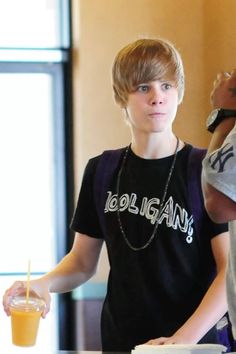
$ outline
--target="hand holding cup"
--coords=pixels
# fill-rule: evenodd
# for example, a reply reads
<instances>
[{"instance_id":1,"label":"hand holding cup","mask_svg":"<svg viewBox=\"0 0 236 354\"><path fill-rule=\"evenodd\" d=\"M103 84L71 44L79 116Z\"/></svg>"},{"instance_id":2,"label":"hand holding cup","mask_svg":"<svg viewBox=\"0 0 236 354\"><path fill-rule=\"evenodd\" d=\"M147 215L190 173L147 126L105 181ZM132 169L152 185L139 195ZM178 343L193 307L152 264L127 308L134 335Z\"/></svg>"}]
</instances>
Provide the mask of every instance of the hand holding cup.
<instances>
[{"instance_id":1,"label":"hand holding cup","mask_svg":"<svg viewBox=\"0 0 236 354\"><path fill-rule=\"evenodd\" d=\"M38 278L40 279L31 280L30 285L29 292L29 296L37 297L43 299L45 303L45 306L41 315L44 319L45 318L50 309L51 297L49 293L48 287L46 283L43 279L44 278ZM11 287L6 290L2 300L4 310L7 315L10 316L10 309L9 305L12 299L13 298L17 296L26 296L27 285L27 281L17 281L13 283Z\"/></svg>"}]
</instances>

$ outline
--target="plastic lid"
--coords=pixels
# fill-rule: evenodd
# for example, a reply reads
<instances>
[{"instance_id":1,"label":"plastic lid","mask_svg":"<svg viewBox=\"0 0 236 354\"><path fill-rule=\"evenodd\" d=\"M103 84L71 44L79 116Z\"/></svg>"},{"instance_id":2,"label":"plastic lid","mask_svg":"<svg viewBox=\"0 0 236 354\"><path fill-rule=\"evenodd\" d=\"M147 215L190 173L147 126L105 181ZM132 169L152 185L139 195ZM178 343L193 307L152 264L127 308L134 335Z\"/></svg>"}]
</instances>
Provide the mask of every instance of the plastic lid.
<instances>
[{"instance_id":1,"label":"plastic lid","mask_svg":"<svg viewBox=\"0 0 236 354\"><path fill-rule=\"evenodd\" d=\"M18 309L22 311L42 311L45 306L45 302L42 299L34 297L29 297L28 302L26 301L26 297L24 296L17 296L13 298L12 299L9 305L11 308Z\"/></svg>"}]
</instances>

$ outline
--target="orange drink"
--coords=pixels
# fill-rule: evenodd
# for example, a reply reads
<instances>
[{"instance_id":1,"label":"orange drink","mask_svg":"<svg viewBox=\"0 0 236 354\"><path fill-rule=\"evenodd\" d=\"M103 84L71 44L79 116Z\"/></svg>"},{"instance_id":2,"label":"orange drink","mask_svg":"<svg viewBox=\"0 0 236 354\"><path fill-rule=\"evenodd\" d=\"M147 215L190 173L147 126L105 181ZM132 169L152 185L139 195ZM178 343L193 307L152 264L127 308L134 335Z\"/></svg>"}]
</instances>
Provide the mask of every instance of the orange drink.
<instances>
[{"instance_id":1,"label":"orange drink","mask_svg":"<svg viewBox=\"0 0 236 354\"><path fill-rule=\"evenodd\" d=\"M12 331L12 343L18 346L35 346L38 331L41 314L43 310L44 305L44 301L40 299L31 297L28 299L19 296L14 298L10 304L11 321Z\"/></svg>"}]
</instances>

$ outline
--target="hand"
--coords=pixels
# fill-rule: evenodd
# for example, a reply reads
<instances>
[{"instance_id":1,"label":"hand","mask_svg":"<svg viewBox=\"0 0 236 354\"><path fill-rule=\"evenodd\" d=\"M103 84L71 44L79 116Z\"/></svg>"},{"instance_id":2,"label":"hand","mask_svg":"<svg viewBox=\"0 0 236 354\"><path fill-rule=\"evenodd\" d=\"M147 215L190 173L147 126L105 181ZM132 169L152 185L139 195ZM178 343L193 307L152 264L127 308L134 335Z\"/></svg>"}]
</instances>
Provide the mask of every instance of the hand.
<instances>
[{"instance_id":1,"label":"hand","mask_svg":"<svg viewBox=\"0 0 236 354\"><path fill-rule=\"evenodd\" d=\"M236 109L236 69L235 69L230 73L224 72L218 74L216 80L215 80L213 85L213 89L211 93L211 101L214 109L215 108Z\"/></svg>"},{"instance_id":2,"label":"hand","mask_svg":"<svg viewBox=\"0 0 236 354\"><path fill-rule=\"evenodd\" d=\"M45 301L45 307L42 314L42 317L45 318L50 309L51 297L49 293L47 285L43 279L44 278L38 278L40 279L32 280L30 283L30 294L33 294L41 298ZM13 283L13 284L10 288L5 291L2 302L4 310L9 317L10 313L9 304L12 298L12 297L26 294L26 281L17 281Z\"/></svg>"},{"instance_id":3,"label":"hand","mask_svg":"<svg viewBox=\"0 0 236 354\"><path fill-rule=\"evenodd\" d=\"M152 345L158 345L175 344L194 344L192 343L188 343L188 341L184 340L185 339L181 337L176 335L174 335L170 337L161 337L154 339L152 339L145 343L145 344Z\"/></svg>"},{"instance_id":4,"label":"hand","mask_svg":"<svg viewBox=\"0 0 236 354\"><path fill-rule=\"evenodd\" d=\"M178 344L176 343L180 344L181 343L175 341L174 336L172 337L161 337L154 339L152 339L145 343L145 344L152 345L159 345L174 344Z\"/></svg>"}]
</instances>

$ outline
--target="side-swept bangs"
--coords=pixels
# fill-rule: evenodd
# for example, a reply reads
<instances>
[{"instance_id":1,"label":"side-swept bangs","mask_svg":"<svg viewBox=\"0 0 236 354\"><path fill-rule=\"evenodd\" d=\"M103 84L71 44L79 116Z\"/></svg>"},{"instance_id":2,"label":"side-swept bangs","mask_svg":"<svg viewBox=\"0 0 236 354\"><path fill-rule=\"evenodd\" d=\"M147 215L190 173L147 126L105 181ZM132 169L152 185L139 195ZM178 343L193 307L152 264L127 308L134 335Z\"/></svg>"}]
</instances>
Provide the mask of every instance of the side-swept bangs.
<instances>
[{"instance_id":1,"label":"side-swept bangs","mask_svg":"<svg viewBox=\"0 0 236 354\"><path fill-rule=\"evenodd\" d=\"M156 80L164 80L173 81L178 89L179 103L182 101L184 90L184 75L182 61L179 54L172 44L166 41L158 39L141 39L124 47L117 55L114 62L112 70L112 76L114 93L116 102L122 107L126 106L128 94L135 91L138 85L142 83L147 83Z\"/></svg>"}]
</instances>

